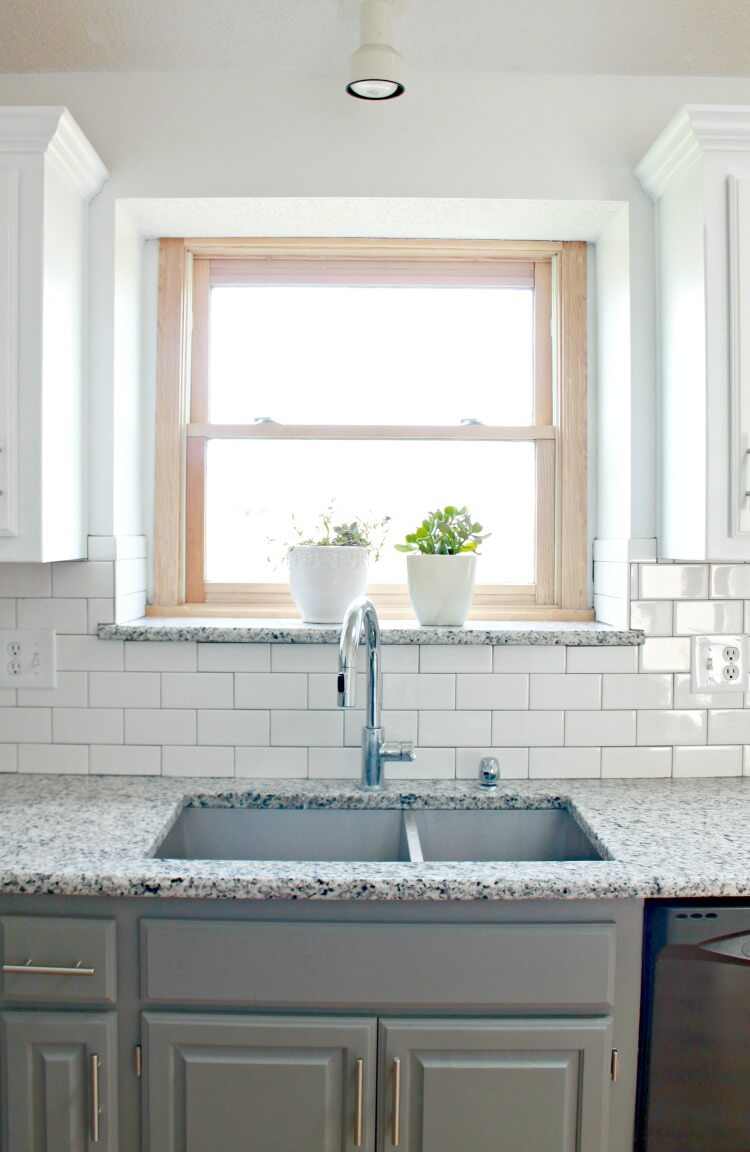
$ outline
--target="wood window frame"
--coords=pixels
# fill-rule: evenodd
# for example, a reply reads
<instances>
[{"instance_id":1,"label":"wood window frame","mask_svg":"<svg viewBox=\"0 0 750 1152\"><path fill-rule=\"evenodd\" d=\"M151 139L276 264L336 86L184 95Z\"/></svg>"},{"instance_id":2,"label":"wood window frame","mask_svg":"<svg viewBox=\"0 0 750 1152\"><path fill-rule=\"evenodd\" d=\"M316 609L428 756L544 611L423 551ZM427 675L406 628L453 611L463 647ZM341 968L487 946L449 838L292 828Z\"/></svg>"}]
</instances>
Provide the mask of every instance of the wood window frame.
<instances>
[{"instance_id":1,"label":"wood window frame","mask_svg":"<svg viewBox=\"0 0 750 1152\"><path fill-rule=\"evenodd\" d=\"M204 577L206 448L209 438L275 439L341 439L364 438L535 441L536 447L537 509L536 544L537 578L535 586L477 586L470 619L590 620L594 615L588 603L586 243L558 242L291 238L287 239L164 239L160 241L155 459L154 598L146 611L153 616L222 616L286 618L298 615L286 586L206 584ZM495 428L482 425L399 428L261 425L210 425L208 405L208 302L212 284L246 282L248 266L261 270L262 282L287 281L292 267L296 282L334 283L352 271L374 283L385 261L390 276L403 265L412 280L421 265L434 283L435 268L454 283L524 282L532 275L535 292L535 421L533 426ZM370 592L384 618L411 616L406 587L371 586Z\"/></svg>"}]
</instances>

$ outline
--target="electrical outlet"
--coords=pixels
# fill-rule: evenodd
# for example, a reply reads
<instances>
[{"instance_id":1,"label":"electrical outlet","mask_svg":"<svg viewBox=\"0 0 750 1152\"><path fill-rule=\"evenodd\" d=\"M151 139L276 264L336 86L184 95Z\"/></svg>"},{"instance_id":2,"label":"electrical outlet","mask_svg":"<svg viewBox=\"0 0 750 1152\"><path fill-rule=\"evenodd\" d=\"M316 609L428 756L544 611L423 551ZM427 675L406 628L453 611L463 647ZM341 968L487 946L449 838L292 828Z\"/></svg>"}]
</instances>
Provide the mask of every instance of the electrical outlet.
<instances>
[{"instance_id":1,"label":"electrical outlet","mask_svg":"<svg viewBox=\"0 0 750 1152\"><path fill-rule=\"evenodd\" d=\"M0 687L53 689L56 685L56 634L54 630L0 630Z\"/></svg>"},{"instance_id":2,"label":"electrical outlet","mask_svg":"<svg viewBox=\"0 0 750 1152\"><path fill-rule=\"evenodd\" d=\"M746 638L739 636L693 636L691 642L691 692L696 693L734 693L746 691L747 686L748 659Z\"/></svg>"}]
</instances>

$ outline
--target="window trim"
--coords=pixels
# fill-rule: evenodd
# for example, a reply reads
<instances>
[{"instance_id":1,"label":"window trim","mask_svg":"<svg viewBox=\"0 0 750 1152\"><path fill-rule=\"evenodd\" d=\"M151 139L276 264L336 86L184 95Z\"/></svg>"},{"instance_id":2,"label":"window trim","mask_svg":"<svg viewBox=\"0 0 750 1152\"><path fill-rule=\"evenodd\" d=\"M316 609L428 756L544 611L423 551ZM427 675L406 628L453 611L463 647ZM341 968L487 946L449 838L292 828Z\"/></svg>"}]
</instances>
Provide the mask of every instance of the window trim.
<instances>
[{"instance_id":1,"label":"window trim","mask_svg":"<svg viewBox=\"0 0 750 1152\"><path fill-rule=\"evenodd\" d=\"M537 582L535 586L478 586L471 616L475 619L593 619L588 603L586 333L586 243L570 242L264 238L260 239L164 239L160 242L155 457L154 598L148 615L284 617L297 615L287 590L271 585L253 585L254 602L242 602L248 586L203 584L206 434L250 438L351 438L376 434L385 438L533 440L537 442ZM353 267L366 276L368 264L382 269L384 259L395 273L409 260L436 266L455 283L496 282L503 265L510 280L536 268L535 299L539 315L550 315L555 274L559 280L556 340L537 322L535 356L545 369L536 373L535 426L492 428L484 426L365 429L304 426L211 426L208 419L208 304L212 274L229 283L240 259L244 267L257 260L262 280L274 278L274 261L299 262L301 270L315 265L314 280L321 283L321 263L326 263L330 282ZM372 588L384 617L411 615L405 588ZM545 374L557 383L554 389L538 387ZM554 374L552 360L556 346L558 361Z\"/></svg>"}]
</instances>

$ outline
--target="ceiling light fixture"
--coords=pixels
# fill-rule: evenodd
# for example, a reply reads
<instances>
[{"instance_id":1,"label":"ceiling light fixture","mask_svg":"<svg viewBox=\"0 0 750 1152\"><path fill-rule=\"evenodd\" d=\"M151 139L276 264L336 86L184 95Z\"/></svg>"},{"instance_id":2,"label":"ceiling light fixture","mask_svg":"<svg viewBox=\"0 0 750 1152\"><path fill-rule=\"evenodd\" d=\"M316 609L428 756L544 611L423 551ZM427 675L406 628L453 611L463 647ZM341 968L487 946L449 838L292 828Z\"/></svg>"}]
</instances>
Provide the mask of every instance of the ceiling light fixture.
<instances>
[{"instance_id":1,"label":"ceiling light fixture","mask_svg":"<svg viewBox=\"0 0 750 1152\"><path fill-rule=\"evenodd\" d=\"M360 48L352 54L350 65L350 81L346 89L349 94L363 100L387 100L402 95L405 89L402 80L402 61L400 55L390 44L391 0L362 0L360 11Z\"/></svg>"}]
</instances>

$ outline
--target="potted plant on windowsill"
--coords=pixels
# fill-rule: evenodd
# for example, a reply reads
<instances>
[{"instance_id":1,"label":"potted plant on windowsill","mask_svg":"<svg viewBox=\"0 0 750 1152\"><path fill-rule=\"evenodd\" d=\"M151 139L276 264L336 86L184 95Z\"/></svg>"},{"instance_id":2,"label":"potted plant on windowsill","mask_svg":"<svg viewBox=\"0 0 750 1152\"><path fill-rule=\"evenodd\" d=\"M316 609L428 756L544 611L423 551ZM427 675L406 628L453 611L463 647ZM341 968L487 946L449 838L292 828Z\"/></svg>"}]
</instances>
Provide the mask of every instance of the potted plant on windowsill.
<instances>
[{"instance_id":1,"label":"potted plant on windowsill","mask_svg":"<svg viewBox=\"0 0 750 1152\"><path fill-rule=\"evenodd\" d=\"M414 532L406 535L404 544L396 544L396 549L406 553L409 594L415 614L420 625L437 626L463 626L470 610L475 580L478 547L488 534L482 535L482 525L474 521L465 506L460 508L449 505L429 514Z\"/></svg>"},{"instance_id":2,"label":"potted plant on windowsill","mask_svg":"<svg viewBox=\"0 0 750 1152\"><path fill-rule=\"evenodd\" d=\"M310 538L295 528L299 539L288 547L289 582L291 594L305 623L340 623L351 601L365 593L367 582L367 568L371 551L377 559L384 541L390 516L374 522L357 520L335 524L332 505L320 516L318 529Z\"/></svg>"}]
</instances>

